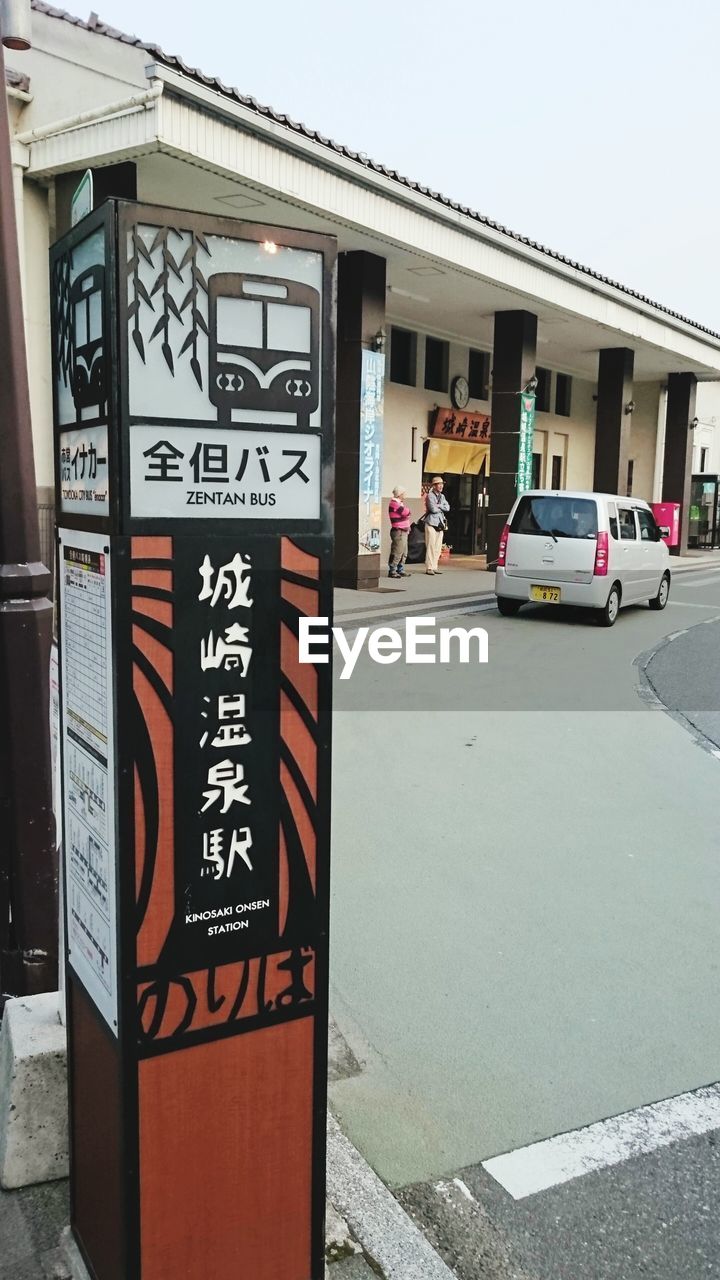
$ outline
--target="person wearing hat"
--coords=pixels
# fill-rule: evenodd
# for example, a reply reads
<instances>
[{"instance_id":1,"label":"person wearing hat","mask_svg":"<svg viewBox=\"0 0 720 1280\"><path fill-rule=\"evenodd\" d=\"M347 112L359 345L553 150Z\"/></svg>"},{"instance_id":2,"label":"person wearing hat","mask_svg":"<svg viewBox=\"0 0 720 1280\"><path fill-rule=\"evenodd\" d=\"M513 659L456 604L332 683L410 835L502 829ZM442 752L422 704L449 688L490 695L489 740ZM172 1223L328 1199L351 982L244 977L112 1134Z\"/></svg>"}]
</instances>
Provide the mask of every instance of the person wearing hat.
<instances>
[{"instance_id":1,"label":"person wearing hat","mask_svg":"<svg viewBox=\"0 0 720 1280\"><path fill-rule=\"evenodd\" d=\"M444 533L447 528L447 521L446 514L450 509L449 504L443 493L444 483L442 476L435 476L432 481L432 485L426 496L425 534L426 552L425 566L427 574L438 574L442 572L437 568L442 547Z\"/></svg>"},{"instance_id":2,"label":"person wearing hat","mask_svg":"<svg viewBox=\"0 0 720 1280\"><path fill-rule=\"evenodd\" d=\"M410 508L404 502L406 492L402 487L396 486L393 490L393 495L389 503L389 511L391 546L389 561L389 577L394 578L411 576L405 573L405 565L408 549L408 534L412 520Z\"/></svg>"}]
</instances>

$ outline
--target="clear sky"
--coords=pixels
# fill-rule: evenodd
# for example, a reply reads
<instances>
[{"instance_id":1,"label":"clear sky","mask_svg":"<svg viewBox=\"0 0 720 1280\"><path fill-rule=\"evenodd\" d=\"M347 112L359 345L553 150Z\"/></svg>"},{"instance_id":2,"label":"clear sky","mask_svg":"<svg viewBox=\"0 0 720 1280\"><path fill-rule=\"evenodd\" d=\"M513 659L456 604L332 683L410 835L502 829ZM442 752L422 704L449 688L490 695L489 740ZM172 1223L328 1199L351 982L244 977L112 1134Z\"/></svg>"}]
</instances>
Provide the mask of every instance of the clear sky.
<instances>
[{"instance_id":1,"label":"clear sky","mask_svg":"<svg viewBox=\"0 0 720 1280\"><path fill-rule=\"evenodd\" d=\"M718 210L720 203L718 52L720 48L720 6L713 0L545 0L543 4L520 0L484 4L479 0L362 0L270 0L234 3L229 0L95 0L101 19L150 42L333 138L719 331ZM76 0L67 0L69 10L88 18Z\"/></svg>"}]
</instances>

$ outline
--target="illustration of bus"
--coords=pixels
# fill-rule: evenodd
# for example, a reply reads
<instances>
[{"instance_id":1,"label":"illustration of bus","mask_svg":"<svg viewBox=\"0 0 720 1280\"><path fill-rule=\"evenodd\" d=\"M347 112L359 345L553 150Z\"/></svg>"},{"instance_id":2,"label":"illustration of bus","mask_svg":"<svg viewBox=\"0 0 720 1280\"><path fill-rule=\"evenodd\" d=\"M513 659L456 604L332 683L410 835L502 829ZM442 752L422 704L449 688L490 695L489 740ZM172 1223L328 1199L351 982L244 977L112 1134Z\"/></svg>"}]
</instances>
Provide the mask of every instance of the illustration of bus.
<instances>
[{"instance_id":1,"label":"illustration of bus","mask_svg":"<svg viewBox=\"0 0 720 1280\"><path fill-rule=\"evenodd\" d=\"M209 277L209 396L218 411L219 422L229 424L233 410L261 410L296 414L298 425L307 425L310 416L319 405L319 329L320 301L318 291L310 286L287 279L237 273L219 273Z\"/></svg>"},{"instance_id":2,"label":"illustration of bus","mask_svg":"<svg viewBox=\"0 0 720 1280\"><path fill-rule=\"evenodd\" d=\"M83 272L73 283L70 290L70 306L73 339L71 345L70 384L78 422L82 410L97 406L97 417L104 416L106 403L104 338L103 327L104 267L95 265Z\"/></svg>"}]
</instances>

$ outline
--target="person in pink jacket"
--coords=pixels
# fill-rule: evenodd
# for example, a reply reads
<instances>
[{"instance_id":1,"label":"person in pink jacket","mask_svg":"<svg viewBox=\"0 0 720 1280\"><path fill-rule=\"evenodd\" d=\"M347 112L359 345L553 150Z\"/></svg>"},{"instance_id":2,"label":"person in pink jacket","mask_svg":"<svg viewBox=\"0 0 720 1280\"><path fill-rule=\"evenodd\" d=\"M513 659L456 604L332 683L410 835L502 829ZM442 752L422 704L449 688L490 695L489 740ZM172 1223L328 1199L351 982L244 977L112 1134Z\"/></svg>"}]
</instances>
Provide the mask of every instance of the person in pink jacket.
<instances>
[{"instance_id":1,"label":"person in pink jacket","mask_svg":"<svg viewBox=\"0 0 720 1280\"><path fill-rule=\"evenodd\" d=\"M393 495L389 503L389 510L391 545L389 561L389 578L410 577L405 571L405 564L408 548L408 535L412 518L410 509L404 501L406 495L404 489L398 486L393 489Z\"/></svg>"}]
</instances>

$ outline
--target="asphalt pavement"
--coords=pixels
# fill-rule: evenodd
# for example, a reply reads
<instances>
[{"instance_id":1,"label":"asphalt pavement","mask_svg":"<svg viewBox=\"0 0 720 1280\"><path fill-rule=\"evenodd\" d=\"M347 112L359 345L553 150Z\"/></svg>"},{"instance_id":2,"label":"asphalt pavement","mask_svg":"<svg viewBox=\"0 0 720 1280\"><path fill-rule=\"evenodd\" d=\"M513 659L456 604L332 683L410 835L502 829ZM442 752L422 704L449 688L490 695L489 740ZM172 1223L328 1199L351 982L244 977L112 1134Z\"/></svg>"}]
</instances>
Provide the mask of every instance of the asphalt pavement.
<instances>
[{"instance_id":1,"label":"asphalt pavement","mask_svg":"<svg viewBox=\"0 0 720 1280\"><path fill-rule=\"evenodd\" d=\"M718 697L720 573L706 567L676 577L669 608L659 615L642 606L623 610L613 630L599 629L582 611L530 608L503 620L485 600L442 623L487 629L488 665L376 666L363 655L351 679L337 688L331 1008L357 1068L333 1084L330 1099L342 1126L384 1180L394 1186L459 1276L622 1280L636 1276L671 1280L719 1273L718 1175L714 1128L515 1200L482 1166L494 1157L687 1093L720 1079L717 925L720 897L717 825L718 761L689 722L713 737Z\"/></svg>"}]
</instances>

